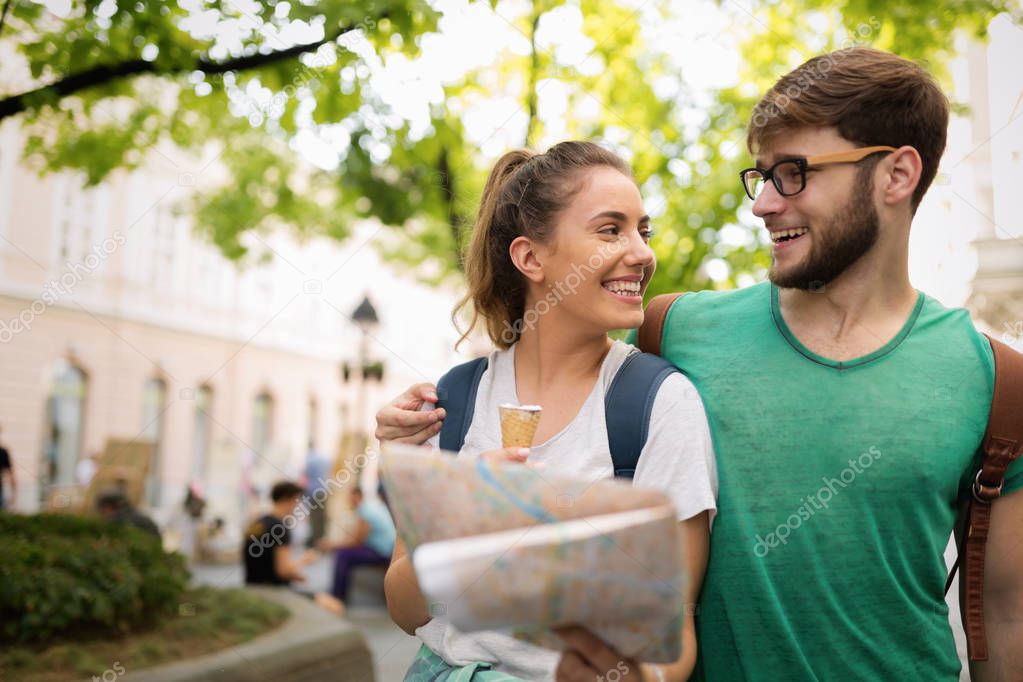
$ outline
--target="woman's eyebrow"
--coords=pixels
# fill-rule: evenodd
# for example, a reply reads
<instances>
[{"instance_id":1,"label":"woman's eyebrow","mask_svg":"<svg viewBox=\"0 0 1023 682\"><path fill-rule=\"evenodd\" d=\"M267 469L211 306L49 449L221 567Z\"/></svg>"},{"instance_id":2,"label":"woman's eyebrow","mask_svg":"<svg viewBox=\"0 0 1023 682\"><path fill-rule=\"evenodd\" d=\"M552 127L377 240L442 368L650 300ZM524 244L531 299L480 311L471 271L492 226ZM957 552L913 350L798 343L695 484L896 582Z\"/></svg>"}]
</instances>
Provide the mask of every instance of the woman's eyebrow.
<instances>
[{"instance_id":1,"label":"woman's eyebrow","mask_svg":"<svg viewBox=\"0 0 1023 682\"><path fill-rule=\"evenodd\" d=\"M627 216L623 213L619 211L608 210L598 213L591 217L590 221L602 218L609 218L623 222L627 221ZM643 216L637 221L641 224L646 222L650 222L650 218L648 214Z\"/></svg>"}]
</instances>

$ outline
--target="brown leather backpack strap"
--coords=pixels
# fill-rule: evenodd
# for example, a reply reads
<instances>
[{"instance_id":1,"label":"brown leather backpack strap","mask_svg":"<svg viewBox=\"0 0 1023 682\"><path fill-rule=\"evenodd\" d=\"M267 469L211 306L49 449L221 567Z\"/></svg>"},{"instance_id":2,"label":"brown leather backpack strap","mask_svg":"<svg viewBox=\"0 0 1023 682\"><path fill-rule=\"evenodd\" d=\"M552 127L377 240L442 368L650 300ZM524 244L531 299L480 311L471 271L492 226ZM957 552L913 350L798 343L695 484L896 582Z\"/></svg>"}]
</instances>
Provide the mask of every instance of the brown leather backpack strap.
<instances>
[{"instance_id":1,"label":"brown leather backpack strap","mask_svg":"<svg viewBox=\"0 0 1023 682\"><path fill-rule=\"evenodd\" d=\"M644 352L660 355L664 326L668 312L674 303L684 293L670 293L656 296L649 302L645 310L645 318L638 332L637 343L638 348Z\"/></svg>"},{"instance_id":2,"label":"brown leather backpack strap","mask_svg":"<svg viewBox=\"0 0 1023 682\"><path fill-rule=\"evenodd\" d=\"M969 660L987 660L988 656L984 618L984 569L986 544L990 525L991 505L1001 494L1007 467L1020 455L1023 448L1023 355L989 337L995 360L995 382L987 430L982 443L983 456L981 466L974 479L972 494L967 513L967 527L957 563L961 565L960 592L962 603L962 620L967 639Z\"/></svg>"}]
</instances>

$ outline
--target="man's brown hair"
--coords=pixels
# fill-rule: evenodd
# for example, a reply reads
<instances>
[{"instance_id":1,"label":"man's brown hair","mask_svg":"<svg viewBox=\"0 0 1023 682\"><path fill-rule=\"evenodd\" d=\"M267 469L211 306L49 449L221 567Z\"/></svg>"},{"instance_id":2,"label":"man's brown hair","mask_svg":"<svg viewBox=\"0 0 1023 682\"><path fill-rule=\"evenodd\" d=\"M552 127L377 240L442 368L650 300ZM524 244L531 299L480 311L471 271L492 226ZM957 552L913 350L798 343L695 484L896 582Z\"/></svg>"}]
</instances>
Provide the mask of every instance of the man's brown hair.
<instances>
[{"instance_id":1,"label":"man's brown hair","mask_svg":"<svg viewBox=\"0 0 1023 682\"><path fill-rule=\"evenodd\" d=\"M751 153L786 132L805 127L834 127L844 139L862 146L887 145L892 147L911 146L921 155L922 173L911 202L914 212L935 177L945 147L949 115L948 100L931 75L916 63L887 52L865 47L853 47L814 57L780 79L763 97L754 109L747 135L747 145Z\"/></svg>"}]
</instances>

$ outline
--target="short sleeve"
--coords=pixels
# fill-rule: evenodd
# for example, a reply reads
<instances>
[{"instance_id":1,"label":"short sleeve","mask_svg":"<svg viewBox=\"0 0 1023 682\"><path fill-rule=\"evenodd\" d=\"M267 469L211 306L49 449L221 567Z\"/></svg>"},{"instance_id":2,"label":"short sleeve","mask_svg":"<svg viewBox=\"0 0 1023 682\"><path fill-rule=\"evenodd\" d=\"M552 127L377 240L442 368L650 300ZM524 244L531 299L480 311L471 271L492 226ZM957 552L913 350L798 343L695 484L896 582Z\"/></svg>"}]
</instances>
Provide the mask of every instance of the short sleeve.
<instances>
[{"instance_id":1,"label":"short sleeve","mask_svg":"<svg viewBox=\"0 0 1023 682\"><path fill-rule=\"evenodd\" d=\"M715 513L718 487L717 472L710 430L702 400L690 380L680 373L674 373L664 381L655 398L652 410L647 441L642 452L633 481L634 485L662 490L674 503L680 521L690 518L705 510Z\"/></svg>"}]
</instances>

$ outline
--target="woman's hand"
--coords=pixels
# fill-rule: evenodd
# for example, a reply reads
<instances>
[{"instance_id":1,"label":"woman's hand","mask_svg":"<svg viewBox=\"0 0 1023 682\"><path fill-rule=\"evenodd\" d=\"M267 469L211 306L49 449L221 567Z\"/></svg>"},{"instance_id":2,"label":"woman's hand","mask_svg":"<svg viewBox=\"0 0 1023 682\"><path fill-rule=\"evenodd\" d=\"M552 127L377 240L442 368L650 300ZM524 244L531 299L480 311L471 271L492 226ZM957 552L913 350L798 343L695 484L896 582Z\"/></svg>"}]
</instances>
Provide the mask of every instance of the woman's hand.
<instances>
[{"instance_id":1,"label":"woman's hand","mask_svg":"<svg viewBox=\"0 0 1023 682\"><path fill-rule=\"evenodd\" d=\"M616 680L622 682L646 682L639 662L619 654L585 628L577 626L555 628L556 633L564 640L566 646L555 672L556 682L587 682Z\"/></svg>"},{"instance_id":2,"label":"woman's hand","mask_svg":"<svg viewBox=\"0 0 1023 682\"><path fill-rule=\"evenodd\" d=\"M479 457L489 463L526 463L529 453L529 448L514 447L491 450L480 453Z\"/></svg>"}]
</instances>

